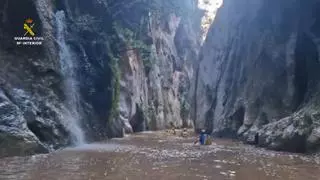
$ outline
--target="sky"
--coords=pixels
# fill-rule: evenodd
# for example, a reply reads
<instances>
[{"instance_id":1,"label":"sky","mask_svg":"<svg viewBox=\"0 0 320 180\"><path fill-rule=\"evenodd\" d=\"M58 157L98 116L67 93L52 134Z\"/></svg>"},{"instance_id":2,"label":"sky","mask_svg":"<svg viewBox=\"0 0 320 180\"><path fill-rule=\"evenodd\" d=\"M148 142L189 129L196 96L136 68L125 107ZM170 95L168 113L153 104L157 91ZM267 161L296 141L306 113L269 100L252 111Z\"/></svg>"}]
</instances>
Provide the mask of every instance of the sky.
<instances>
[{"instance_id":1,"label":"sky","mask_svg":"<svg viewBox=\"0 0 320 180\"><path fill-rule=\"evenodd\" d=\"M214 12L215 12L217 8L219 8L222 4L222 0L199 0L199 6L198 4L199 8L200 8L213 13Z\"/></svg>"}]
</instances>

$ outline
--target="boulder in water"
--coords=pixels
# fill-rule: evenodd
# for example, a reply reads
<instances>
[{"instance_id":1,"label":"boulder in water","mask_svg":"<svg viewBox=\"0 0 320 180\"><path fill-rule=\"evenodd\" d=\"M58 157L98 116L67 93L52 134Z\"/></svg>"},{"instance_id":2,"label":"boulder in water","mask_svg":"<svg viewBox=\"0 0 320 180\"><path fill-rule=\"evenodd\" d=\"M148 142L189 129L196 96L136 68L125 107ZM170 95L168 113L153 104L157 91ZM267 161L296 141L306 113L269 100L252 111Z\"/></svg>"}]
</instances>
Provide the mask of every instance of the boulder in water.
<instances>
[{"instance_id":1,"label":"boulder in water","mask_svg":"<svg viewBox=\"0 0 320 180\"><path fill-rule=\"evenodd\" d=\"M48 153L49 151L37 138L36 136L32 134L32 132L26 129L21 130L16 128L7 128L9 127L0 126L0 157L15 156L20 156L31 155L39 153Z\"/></svg>"},{"instance_id":2,"label":"boulder in water","mask_svg":"<svg viewBox=\"0 0 320 180\"><path fill-rule=\"evenodd\" d=\"M45 153L49 151L27 127L27 123L23 116L21 111L5 94L1 89L0 92L0 156L26 155L30 155L36 153Z\"/></svg>"},{"instance_id":3,"label":"boulder in water","mask_svg":"<svg viewBox=\"0 0 320 180\"><path fill-rule=\"evenodd\" d=\"M308 115L301 113L297 113L292 116L284 118L276 122L265 125L259 132L259 145L266 147L270 149L295 152L300 152L302 153L307 151L307 136L311 133L312 127L312 121Z\"/></svg>"},{"instance_id":4,"label":"boulder in water","mask_svg":"<svg viewBox=\"0 0 320 180\"><path fill-rule=\"evenodd\" d=\"M313 129L310 135L307 140L307 145L308 149L312 150L316 150L317 146L318 148L320 144L320 127Z\"/></svg>"}]
</instances>

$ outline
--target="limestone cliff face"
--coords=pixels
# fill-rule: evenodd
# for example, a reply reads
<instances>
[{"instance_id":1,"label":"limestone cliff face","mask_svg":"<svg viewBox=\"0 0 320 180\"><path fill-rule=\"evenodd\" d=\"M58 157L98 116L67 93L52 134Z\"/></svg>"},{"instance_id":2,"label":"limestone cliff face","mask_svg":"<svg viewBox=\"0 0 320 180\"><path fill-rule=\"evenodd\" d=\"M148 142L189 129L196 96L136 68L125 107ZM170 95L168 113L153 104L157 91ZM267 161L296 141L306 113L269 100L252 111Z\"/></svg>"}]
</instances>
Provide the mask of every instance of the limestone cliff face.
<instances>
[{"instance_id":1,"label":"limestone cliff face","mask_svg":"<svg viewBox=\"0 0 320 180\"><path fill-rule=\"evenodd\" d=\"M195 120L196 129L206 127L208 131L218 136L239 137L247 142L274 149L302 152L316 148L320 142L319 129L319 80L320 76L319 47L319 16L317 12L320 7L319 1L314 0L306 2L282 0L284 1L256 0L237 1L233 0L225 0L216 17L201 51L199 63L197 68L193 95L192 114Z\"/></svg>"},{"instance_id":2,"label":"limestone cliff face","mask_svg":"<svg viewBox=\"0 0 320 180\"><path fill-rule=\"evenodd\" d=\"M172 123L176 126L180 127L185 126L192 126L192 122L189 118L189 113L188 90L193 72L193 63L197 57L200 45L200 26L201 12L197 7L196 1L188 0L190 1L177 1L179 6L186 9L192 15L183 16L174 10L167 13L151 9L140 15L136 20L143 32L139 34L136 29L125 23L122 24L122 28L130 28L136 35L135 41L142 41L145 47L136 47L126 42L126 50L123 52L119 62L121 72L120 111L120 118L126 126L126 131L157 130L167 128ZM131 19L127 17L129 22L135 23L134 17ZM166 0L159 5L165 6Z\"/></svg>"},{"instance_id":3,"label":"limestone cliff face","mask_svg":"<svg viewBox=\"0 0 320 180\"><path fill-rule=\"evenodd\" d=\"M192 66L198 54L199 49L201 12L197 8L197 2L193 0L176 1L110 0L77 1L25 0L5 0L0 5L0 113L0 156L21 155L50 151L70 144L74 135L72 123L65 114L74 115L69 103L65 103L70 93L78 99L75 106L77 109L79 126L83 131L87 141L98 141L108 137L123 136L123 129L128 132L137 131L163 129L171 122L177 126L192 126L188 116L188 102L187 97L190 80L193 74ZM27 18L32 18L36 24L34 30L37 35L45 38L43 46L29 46L17 47L12 38L16 36L24 36L23 22ZM61 54L66 51L72 68L71 76L62 72ZM76 86L78 93L68 92L65 87L66 74L70 78L76 78L77 82L70 86ZM164 12L171 2L178 7ZM182 10L186 10L193 15L183 14Z\"/></svg>"}]
</instances>

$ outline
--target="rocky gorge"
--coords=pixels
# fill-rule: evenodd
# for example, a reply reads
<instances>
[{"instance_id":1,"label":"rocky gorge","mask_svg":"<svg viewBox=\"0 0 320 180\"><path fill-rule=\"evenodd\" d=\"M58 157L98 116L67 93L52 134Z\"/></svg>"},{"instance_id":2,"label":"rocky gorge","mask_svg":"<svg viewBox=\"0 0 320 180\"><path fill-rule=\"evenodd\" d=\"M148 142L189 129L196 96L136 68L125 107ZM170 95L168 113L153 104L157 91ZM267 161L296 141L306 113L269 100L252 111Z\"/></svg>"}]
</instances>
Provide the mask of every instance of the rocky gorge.
<instances>
[{"instance_id":1,"label":"rocky gorge","mask_svg":"<svg viewBox=\"0 0 320 180\"><path fill-rule=\"evenodd\" d=\"M193 64L197 57L200 47L200 24L203 11L197 8L197 2L192 0L182 1L162 1L128 0L118 1L110 0L76 1L27 0L22 2L18 0L3 0L0 6L1 56L1 89L0 152L1 156L26 155L42 152L49 152L60 148L85 142L98 141L113 137L122 137L124 133L129 133L150 130L159 130L168 128L170 124L179 127L191 127L192 123L188 115L189 110L188 91L193 73ZM13 40L17 36L23 36L24 32L23 25L27 19L32 19L35 24L33 29L37 36L44 37L43 46L17 46Z\"/></svg>"},{"instance_id":2,"label":"rocky gorge","mask_svg":"<svg viewBox=\"0 0 320 180\"><path fill-rule=\"evenodd\" d=\"M192 113L195 120L195 126L200 128L207 127L209 132L220 137L237 137L248 143L276 150L298 152L315 151L319 146L319 65L319 12L319 1L267 1L263 0L255 1L251 0L239 1L225 0L216 17L201 51L196 71L196 77L194 83Z\"/></svg>"},{"instance_id":3,"label":"rocky gorge","mask_svg":"<svg viewBox=\"0 0 320 180\"><path fill-rule=\"evenodd\" d=\"M126 133L165 129L171 126L193 128L197 131L203 129L217 137L237 138L247 143L276 150L299 152L317 151L320 143L320 116L319 105L320 101L319 42L319 16L316 12L320 6L319 0L311 0L307 2L283 0L225 0L219 9L209 13L217 13L212 24L202 26L203 19L208 13L198 7L198 0L75 0L71 1L63 0L1 0L0 11L0 156L28 155L49 152L72 145L94 142L116 137L121 137ZM17 46L13 38L25 34L23 26L27 18L32 18L36 35L44 38L43 46Z\"/></svg>"}]
</instances>

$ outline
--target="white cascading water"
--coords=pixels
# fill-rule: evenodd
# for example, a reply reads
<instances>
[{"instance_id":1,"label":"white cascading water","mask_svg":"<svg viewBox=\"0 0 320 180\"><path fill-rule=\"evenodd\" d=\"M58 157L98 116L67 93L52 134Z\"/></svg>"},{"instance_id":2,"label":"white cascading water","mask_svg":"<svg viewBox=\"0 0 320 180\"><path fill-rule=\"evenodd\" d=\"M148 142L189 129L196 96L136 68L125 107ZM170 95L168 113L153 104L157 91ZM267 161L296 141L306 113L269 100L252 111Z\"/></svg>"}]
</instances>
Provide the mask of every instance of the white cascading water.
<instances>
[{"instance_id":1,"label":"white cascading water","mask_svg":"<svg viewBox=\"0 0 320 180\"><path fill-rule=\"evenodd\" d=\"M79 122L81 118L80 103L79 98L80 98L76 71L77 65L76 59L72 55L70 49L66 43L65 38L66 25L65 22L65 15L64 11L58 11L55 15L57 34L57 41L60 47L59 56L60 60L61 72L63 76L64 80L64 92L66 96L65 104L67 111L63 113L63 123L71 134L73 143L76 145L80 145L85 143L84 134Z\"/></svg>"}]
</instances>

